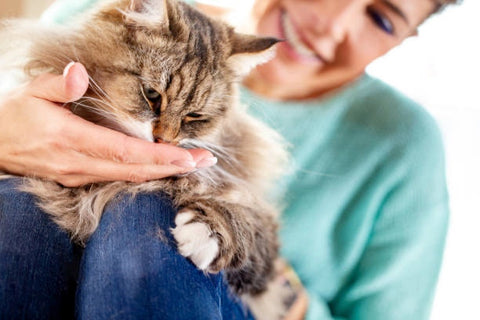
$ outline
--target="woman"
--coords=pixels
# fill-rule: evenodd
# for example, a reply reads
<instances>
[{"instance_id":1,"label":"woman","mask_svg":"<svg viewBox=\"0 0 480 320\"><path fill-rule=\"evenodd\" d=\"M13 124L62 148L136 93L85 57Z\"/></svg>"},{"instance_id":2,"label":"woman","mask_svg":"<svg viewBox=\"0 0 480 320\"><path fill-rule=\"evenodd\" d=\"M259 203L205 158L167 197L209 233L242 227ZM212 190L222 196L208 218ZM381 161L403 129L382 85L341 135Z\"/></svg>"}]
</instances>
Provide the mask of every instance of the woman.
<instances>
[{"instance_id":1,"label":"woman","mask_svg":"<svg viewBox=\"0 0 480 320\"><path fill-rule=\"evenodd\" d=\"M253 71L245 81L242 97L255 114L280 131L291 144L296 170L284 183L286 207L281 235L283 245L282 252L299 275L307 291L308 299L299 299L291 317L313 319L427 319L439 270L446 232L448 209L441 140L435 124L417 105L382 83L363 74L367 64L412 36L423 21L450 1L418 0L258 0L254 9L257 33L285 39L272 60ZM173 170L188 170L202 162L207 166L212 155L200 150L189 155L178 149L159 150L164 146L152 146L85 123L52 103L70 101L82 95L87 83L85 71L80 64L73 64L64 78L47 75L30 83L0 105L2 150L0 154L0 167L17 174L47 176L67 185L106 180L146 180L174 174ZM100 228L83 254L77 298L77 314L86 315L80 307L96 303L88 300L107 291L94 285L100 274L107 283L113 278L104 275L114 268L108 261L123 261L112 256L121 240L108 243ZM226 320L241 315L241 306L224 297L221 280L215 278L216 286L208 288L220 293L216 297L231 307L220 311ZM28 127L19 128L18 117L35 120L37 116L65 121L61 132L31 122ZM153 281L168 281L151 275L145 283L134 281L128 287L107 287L115 292L138 287L145 289ZM139 230L125 227L129 222L122 221L118 238L137 241ZM42 152L27 152L43 141L57 141L59 134L67 139ZM89 139L68 140L68 137L93 135L105 137L103 145L88 146ZM153 166L166 156L171 161L179 159L186 169ZM145 160L135 158L135 148L152 148L152 158ZM126 167L140 161L144 164L135 164L143 175L132 177ZM2 191L12 197L19 196L13 192L11 182L2 182ZM76 265L79 255L65 253L64 264ZM146 244L146 248L154 247L165 255L175 256L168 247ZM106 231L113 222L108 211L102 223ZM168 227L169 222L147 220L146 228L156 224ZM157 202L147 195L138 199L140 204ZM17 230L19 223L26 230L35 229L17 221L9 230ZM146 301L143 296L126 298L119 294L126 301ZM161 201L166 217L172 216L171 209ZM62 152L70 156L67 170L61 156ZM99 252L107 253L107 258L96 264ZM58 240L66 246L62 252L75 251L70 244ZM35 140L27 138L17 132L32 132ZM26 241L11 231L8 239L17 236L16 241ZM104 164L105 170L95 170L96 162ZM201 295L185 297L185 304ZM92 272L104 265L104 272ZM197 276L199 283L205 284L205 279ZM126 210L139 211L140 206Z\"/></svg>"}]
</instances>

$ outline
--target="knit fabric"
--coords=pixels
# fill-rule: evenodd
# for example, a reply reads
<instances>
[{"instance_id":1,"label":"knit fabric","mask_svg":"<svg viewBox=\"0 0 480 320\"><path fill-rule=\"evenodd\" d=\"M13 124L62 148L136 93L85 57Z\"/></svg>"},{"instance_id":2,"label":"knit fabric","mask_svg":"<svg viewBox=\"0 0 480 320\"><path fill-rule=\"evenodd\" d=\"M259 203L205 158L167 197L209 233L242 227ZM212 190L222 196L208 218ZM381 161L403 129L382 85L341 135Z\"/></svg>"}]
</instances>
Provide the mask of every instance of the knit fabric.
<instances>
[{"instance_id":1,"label":"knit fabric","mask_svg":"<svg viewBox=\"0 0 480 320\"><path fill-rule=\"evenodd\" d=\"M290 262L307 288L310 300L307 319L350 319L383 320L428 319L442 257L448 220L448 197L446 187L442 140L435 122L421 107L380 81L365 75L354 83L322 99L300 102L276 102L263 99L244 89L242 93L243 102L250 107L252 113L280 132L290 144L294 170L282 183L285 206L281 231L282 253Z\"/></svg>"}]
</instances>

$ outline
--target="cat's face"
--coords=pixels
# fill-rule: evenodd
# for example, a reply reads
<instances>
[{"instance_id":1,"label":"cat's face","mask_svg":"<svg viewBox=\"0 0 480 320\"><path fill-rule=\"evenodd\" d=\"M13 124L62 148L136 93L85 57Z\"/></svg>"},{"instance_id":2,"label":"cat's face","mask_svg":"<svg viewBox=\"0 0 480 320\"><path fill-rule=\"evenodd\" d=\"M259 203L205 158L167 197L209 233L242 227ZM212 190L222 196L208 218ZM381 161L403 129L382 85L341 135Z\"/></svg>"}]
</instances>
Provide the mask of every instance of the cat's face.
<instances>
[{"instance_id":1,"label":"cat's face","mask_svg":"<svg viewBox=\"0 0 480 320\"><path fill-rule=\"evenodd\" d=\"M89 57L85 63L92 76L91 87L87 95L94 98L85 98L76 105L77 113L110 127L144 139L178 144L185 139L197 139L212 134L220 127L232 103L234 85L245 66L254 65L260 54L276 43L276 39L255 37L236 34L231 28L221 23L211 20L185 4L170 0L122 0L104 8L94 18L93 27L87 27L92 38L89 47ZM90 112L84 105L92 105L101 111ZM102 117L95 117L101 112Z\"/></svg>"}]
</instances>

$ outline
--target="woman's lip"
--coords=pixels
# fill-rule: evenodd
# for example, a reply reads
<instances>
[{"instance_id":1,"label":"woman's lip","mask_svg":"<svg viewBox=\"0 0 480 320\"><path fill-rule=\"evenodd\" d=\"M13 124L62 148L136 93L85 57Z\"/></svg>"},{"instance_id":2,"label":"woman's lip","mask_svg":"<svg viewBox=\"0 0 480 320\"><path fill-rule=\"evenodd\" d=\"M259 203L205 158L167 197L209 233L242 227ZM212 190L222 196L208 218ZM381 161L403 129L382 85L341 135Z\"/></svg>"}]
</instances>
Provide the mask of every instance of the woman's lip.
<instances>
[{"instance_id":1,"label":"woman's lip","mask_svg":"<svg viewBox=\"0 0 480 320\"><path fill-rule=\"evenodd\" d=\"M281 37L285 39L284 46L290 54L296 58L305 62L320 62L324 64L327 62L322 55L318 53L312 45L307 40L296 26L294 22L284 9L281 9L279 21ZM290 38L289 37L286 28L287 18L291 28L290 33ZM300 48L298 47L300 46L304 47L304 52L299 52ZM297 48L293 42L298 40ZM297 39L290 39L293 36ZM311 52L306 53L307 50Z\"/></svg>"}]
</instances>

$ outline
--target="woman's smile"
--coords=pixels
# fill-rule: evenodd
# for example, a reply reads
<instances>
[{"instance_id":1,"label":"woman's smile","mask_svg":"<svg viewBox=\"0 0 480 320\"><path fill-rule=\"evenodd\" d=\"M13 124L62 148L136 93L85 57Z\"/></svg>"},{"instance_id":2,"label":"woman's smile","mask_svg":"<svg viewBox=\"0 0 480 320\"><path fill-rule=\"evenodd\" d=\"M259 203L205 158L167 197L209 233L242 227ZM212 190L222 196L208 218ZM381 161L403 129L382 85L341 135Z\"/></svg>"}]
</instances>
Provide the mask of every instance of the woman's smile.
<instances>
[{"instance_id":1,"label":"woman's smile","mask_svg":"<svg viewBox=\"0 0 480 320\"><path fill-rule=\"evenodd\" d=\"M279 45L291 59L296 60L301 63L314 63L323 65L327 62L320 54L316 52L312 46L299 31L295 23L287 13L285 10L281 10L280 19L279 23L280 27L280 36L286 40L285 42Z\"/></svg>"}]
</instances>

